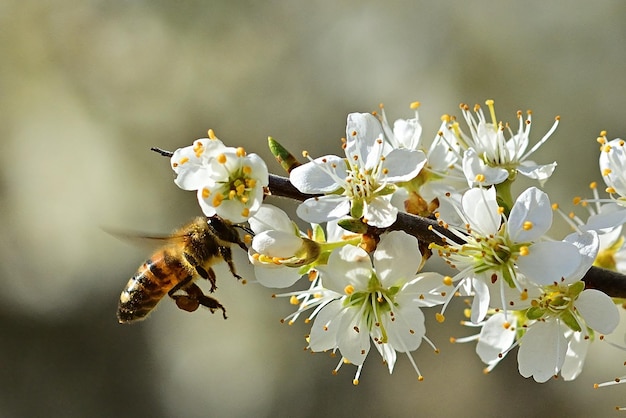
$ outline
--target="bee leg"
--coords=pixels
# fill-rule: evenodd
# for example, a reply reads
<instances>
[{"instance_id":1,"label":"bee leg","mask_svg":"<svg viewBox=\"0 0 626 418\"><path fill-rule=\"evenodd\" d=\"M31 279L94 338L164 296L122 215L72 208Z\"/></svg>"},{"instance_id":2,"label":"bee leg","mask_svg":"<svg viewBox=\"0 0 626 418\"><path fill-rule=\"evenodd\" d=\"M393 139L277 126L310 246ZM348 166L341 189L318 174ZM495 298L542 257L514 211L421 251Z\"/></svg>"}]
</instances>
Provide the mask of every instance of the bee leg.
<instances>
[{"instance_id":1,"label":"bee leg","mask_svg":"<svg viewBox=\"0 0 626 418\"><path fill-rule=\"evenodd\" d=\"M235 267L234 263L232 259L232 252L230 247L222 246L220 247L219 248L220 254L224 260L225 261L226 261L229 267L229 269L233 276L239 280L242 280L242 277L236 273Z\"/></svg>"},{"instance_id":2,"label":"bee leg","mask_svg":"<svg viewBox=\"0 0 626 418\"><path fill-rule=\"evenodd\" d=\"M211 283L211 287L210 292L214 292L217 288L216 283L216 276L211 268L206 269L196 261L196 260L192 255L188 253L184 253L185 258L190 265L194 267L199 276L207 280Z\"/></svg>"},{"instance_id":3,"label":"bee leg","mask_svg":"<svg viewBox=\"0 0 626 418\"><path fill-rule=\"evenodd\" d=\"M188 294L176 295L170 295L175 301L179 308L188 312L193 312L201 305L206 307L213 313L218 309L222 310L224 319L226 318L225 308L215 299L205 295L199 287L194 283L192 283L180 290Z\"/></svg>"},{"instance_id":4,"label":"bee leg","mask_svg":"<svg viewBox=\"0 0 626 418\"><path fill-rule=\"evenodd\" d=\"M203 278L209 281L211 284L210 292L212 293L217 289L216 282L216 277L215 273L212 268L209 267L208 269L203 268L203 267L198 265L195 268L198 274Z\"/></svg>"}]
</instances>

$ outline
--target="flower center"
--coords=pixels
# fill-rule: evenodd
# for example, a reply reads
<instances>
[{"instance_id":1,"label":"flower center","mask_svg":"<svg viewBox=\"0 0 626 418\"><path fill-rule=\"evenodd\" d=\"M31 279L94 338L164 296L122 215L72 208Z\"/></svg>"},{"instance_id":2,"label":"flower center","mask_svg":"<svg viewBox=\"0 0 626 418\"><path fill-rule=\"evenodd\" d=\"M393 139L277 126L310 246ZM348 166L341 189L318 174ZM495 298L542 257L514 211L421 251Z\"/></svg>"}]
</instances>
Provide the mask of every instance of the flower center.
<instances>
[{"instance_id":1,"label":"flower center","mask_svg":"<svg viewBox=\"0 0 626 418\"><path fill-rule=\"evenodd\" d=\"M346 292L348 296L344 302L344 306L354 309L359 309L362 316L366 321L369 331L376 328L380 330L381 337L374 340L378 343L383 344L388 342L388 336L385 328L381 320L384 315L389 315L392 321L394 320L395 296L399 291L399 287L384 288L373 271L366 290L356 291L352 288L350 292Z\"/></svg>"}]
</instances>

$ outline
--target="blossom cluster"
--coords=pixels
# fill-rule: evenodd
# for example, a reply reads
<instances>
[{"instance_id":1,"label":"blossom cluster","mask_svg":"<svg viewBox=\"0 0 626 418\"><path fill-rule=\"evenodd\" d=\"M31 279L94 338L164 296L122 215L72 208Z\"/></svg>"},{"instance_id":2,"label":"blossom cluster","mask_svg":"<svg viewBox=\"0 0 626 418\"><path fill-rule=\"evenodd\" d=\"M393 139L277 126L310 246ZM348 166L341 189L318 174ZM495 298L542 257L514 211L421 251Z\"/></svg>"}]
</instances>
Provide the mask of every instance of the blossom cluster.
<instances>
[{"instance_id":1,"label":"blossom cluster","mask_svg":"<svg viewBox=\"0 0 626 418\"><path fill-rule=\"evenodd\" d=\"M420 381L423 377L412 353L424 342L435 351L439 350L426 334L425 314L444 322L447 307L457 299L471 299L467 324L480 330L475 335L454 339L458 342L476 341L476 351L489 372L516 347L519 374L541 383L558 376L570 381L580 375L590 343L616 330L620 316L614 300L602 291L586 287L585 276L594 265L626 273L626 251L621 227L626 221L626 147L623 139L608 140L603 132L598 140L601 147L599 162L608 197L601 199L594 184L594 196L588 199L577 198L574 202L587 209L588 217L562 216L572 226L572 234L558 238L551 233L554 213L564 214L541 188L555 171L557 162L537 164L529 158L554 134L560 121L558 116L550 130L531 146L531 112L518 112L516 125L497 120L493 100L488 100L485 107L460 105L461 119L444 114L439 128L430 141L423 140L417 102L411 105L415 117L389 122L383 107L375 113L349 113L339 155L311 156L305 151L303 164L270 137L271 151L289 172L289 181L303 196L295 212L300 220L294 221L284 211L264 201L265 196L282 194L271 186L267 167L258 155L225 145L213 134L173 153L171 160L178 187L196 191L200 206L206 216L219 216L235 223L247 222L253 234L248 253L258 283L269 288L289 288L305 280L306 288L275 295L288 298L297 309L284 320L291 323L302 317L312 325L307 340L309 350L340 354L338 368L349 363L358 367L353 382L357 384L372 344L392 373L398 353L406 353ZM401 213L432 219L431 227L418 237L394 227ZM444 259L453 273L443 274L426 270L430 256ZM538 187L530 187L516 194L512 186L519 175L538 181Z\"/></svg>"}]
</instances>

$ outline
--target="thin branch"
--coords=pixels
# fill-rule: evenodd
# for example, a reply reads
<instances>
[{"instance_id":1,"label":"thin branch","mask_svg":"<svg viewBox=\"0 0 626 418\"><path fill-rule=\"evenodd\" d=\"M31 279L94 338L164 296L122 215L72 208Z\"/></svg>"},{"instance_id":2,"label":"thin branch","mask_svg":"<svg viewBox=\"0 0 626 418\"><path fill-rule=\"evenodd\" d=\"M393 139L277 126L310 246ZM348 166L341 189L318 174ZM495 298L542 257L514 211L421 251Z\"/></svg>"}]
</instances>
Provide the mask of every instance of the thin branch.
<instances>
[{"instance_id":1,"label":"thin branch","mask_svg":"<svg viewBox=\"0 0 626 418\"><path fill-rule=\"evenodd\" d=\"M392 230L402 230L424 242L433 242L440 245L444 245L445 241L430 229L436 230L450 240L458 242L458 238L445 229L439 226L435 220L405 213L399 213L396 222L387 229ZM626 298L626 275L597 267L592 267L583 278L587 288L597 289L612 297L619 298ZM302 193L291 184L288 178L269 174L269 191L271 196L288 198L293 200L302 201L316 196ZM150 149L166 157L171 157L174 153L155 147Z\"/></svg>"}]
</instances>

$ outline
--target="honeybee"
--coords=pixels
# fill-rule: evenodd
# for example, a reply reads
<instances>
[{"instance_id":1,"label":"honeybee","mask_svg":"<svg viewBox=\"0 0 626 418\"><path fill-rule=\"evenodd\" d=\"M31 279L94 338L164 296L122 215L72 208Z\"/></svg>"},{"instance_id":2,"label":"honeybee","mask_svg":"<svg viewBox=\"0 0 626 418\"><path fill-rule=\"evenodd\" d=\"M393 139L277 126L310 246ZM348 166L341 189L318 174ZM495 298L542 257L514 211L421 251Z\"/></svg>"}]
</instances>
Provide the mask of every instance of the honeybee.
<instances>
[{"instance_id":1,"label":"honeybee","mask_svg":"<svg viewBox=\"0 0 626 418\"><path fill-rule=\"evenodd\" d=\"M126 323L143 320L166 294L172 298L180 309L190 312L194 311L201 305L206 307L213 313L218 309L222 311L224 319L226 319L226 311L219 301L206 295L194 281L198 276L209 281L211 285L210 292L216 291L216 276L211 266L220 260L224 260L235 278L242 279L237 273L232 259L231 244L236 244L247 253L247 247L240 238L235 226L228 221L217 216L211 217L198 217L169 236L152 238L164 244L143 264L128 282L120 297L117 313L117 317L120 323Z\"/></svg>"}]
</instances>

